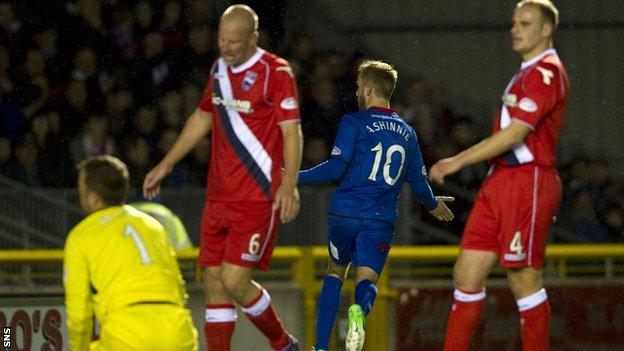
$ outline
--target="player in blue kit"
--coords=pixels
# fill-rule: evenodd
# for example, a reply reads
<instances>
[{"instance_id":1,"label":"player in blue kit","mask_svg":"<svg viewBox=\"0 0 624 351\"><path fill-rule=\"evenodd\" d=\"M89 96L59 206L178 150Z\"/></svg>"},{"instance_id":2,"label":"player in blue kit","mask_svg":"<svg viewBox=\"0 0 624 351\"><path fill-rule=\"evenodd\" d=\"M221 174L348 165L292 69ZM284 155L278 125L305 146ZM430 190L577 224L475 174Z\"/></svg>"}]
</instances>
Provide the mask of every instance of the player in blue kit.
<instances>
[{"instance_id":1,"label":"player in blue kit","mask_svg":"<svg viewBox=\"0 0 624 351\"><path fill-rule=\"evenodd\" d=\"M342 283L351 262L356 268L355 304L348 309L349 323L346 345L347 351L358 351L362 349L365 336L364 327L366 315L370 312L377 294L376 282L383 269L392 241L400 191L405 181L410 183L411 191L435 218L442 221L451 221L454 216L444 202L454 201L452 197L434 196L428 182L416 134L412 128L395 112L389 108L389 101L396 84L397 73L390 64L379 61L364 61L359 67L357 97L360 111L343 117L340 124L330 159L312 168L299 173L299 184L327 182L340 179L340 184L332 197L329 207L329 237L328 250L331 257L319 299L317 317L315 350L326 350L340 301Z\"/></svg>"}]
</instances>

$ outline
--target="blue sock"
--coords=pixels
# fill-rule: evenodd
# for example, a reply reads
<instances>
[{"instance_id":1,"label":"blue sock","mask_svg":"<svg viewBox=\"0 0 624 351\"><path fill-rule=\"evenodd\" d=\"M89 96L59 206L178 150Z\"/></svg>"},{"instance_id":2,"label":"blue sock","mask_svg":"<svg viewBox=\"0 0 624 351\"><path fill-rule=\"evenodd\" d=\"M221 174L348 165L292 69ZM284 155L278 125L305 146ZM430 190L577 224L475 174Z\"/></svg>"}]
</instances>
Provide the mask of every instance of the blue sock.
<instances>
[{"instance_id":1,"label":"blue sock","mask_svg":"<svg viewBox=\"0 0 624 351\"><path fill-rule=\"evenodd\" d=\"M316 337L315 348L328 350L328 344L335 320L336 315L340 304L341 296L341 290L343 283L341 280L333 276L326 276L324 280L318 303L316 327Z\"/></svg>"},{"instance_id":2,"label":"blue sock","mask_svg":"<svg viewBox=\"0 0 624 351\"><path fill-rule=\"evenodd\" d=\"M366 279L358 283L355 289L355 301L362 309L365 315L368 315L373 306L375 299L377 295L377 288L374 282L370 280Z\"/></svg>"}]
</instances>

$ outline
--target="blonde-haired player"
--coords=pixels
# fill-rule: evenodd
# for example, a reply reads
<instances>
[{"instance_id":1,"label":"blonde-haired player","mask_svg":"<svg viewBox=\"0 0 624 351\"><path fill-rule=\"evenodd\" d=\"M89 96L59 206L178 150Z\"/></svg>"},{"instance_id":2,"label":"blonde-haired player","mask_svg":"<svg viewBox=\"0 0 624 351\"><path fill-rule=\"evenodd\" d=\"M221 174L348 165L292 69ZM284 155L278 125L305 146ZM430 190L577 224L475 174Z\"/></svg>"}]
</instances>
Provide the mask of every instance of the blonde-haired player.
<instances>
[{"instance_id":1,"label":"blonde-haired player","mask_svg":"<svg viewBox=\"0 0 624 351\"><path fill-rule=\"evenodd\" d=\"M546 291L543 287L542 270L549 230L561 200L562 186L555 167L556 145L562 131L570 86L565 68L553 46L553 36L559 21L559 12L550 0L524 0L517 3L512 19L511 42L513 51L520 55L523 61L504 91L500 112L494 122L492 135L482 141L452 157L440 160L430 169L430 179L442 184L445 177L473 164L488 160L492 167L490 174L483 183L465 227L458 259L454 268L454 300L448 320L444 351L462 351L468 349L482 312L486 295L485 281L490 271L496 263L506 269L510 288L516 300L521 320L521 334L523 350L547 350L549 342L550 308Z\"/></svg>"},{"instance_id":2,"label":"blonde-haired player","mask_svg":"<svg viewBox=\"0 0 624 351\"><path fill-rule=\"evenodd\" d=\"M64 250L64 286L70 349L74 351L89 350L149 350L186 351L197 350L197 332L193 325L190 311L185 308L187 296L185 286L172 248L162 225L152 217L129 206L122 205L128 191L128 170L124 163L112 156L97 156L85 160L79 166L78 188L82 207L90 214L69 233ZM102 324L99 341L91 342L93 314Z\"/></svg>"}]
</instances>

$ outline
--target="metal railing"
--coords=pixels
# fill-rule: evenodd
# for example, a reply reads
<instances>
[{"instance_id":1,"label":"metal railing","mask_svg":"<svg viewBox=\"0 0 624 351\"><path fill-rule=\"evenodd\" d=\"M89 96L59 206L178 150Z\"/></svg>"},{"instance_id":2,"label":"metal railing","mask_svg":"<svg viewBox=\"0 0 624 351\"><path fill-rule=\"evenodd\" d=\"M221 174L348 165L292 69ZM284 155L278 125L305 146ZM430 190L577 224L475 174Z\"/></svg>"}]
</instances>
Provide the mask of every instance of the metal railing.
<instances>
[{"instance_id":1,"label":"metal railing","mask_svg":"<svg viewBox=\"0 0 624 351\"><path fill-rule=\"evenodd\" d=\"M398 297L398 292L394 288L393 283L400 270L410 264L429 265L429 268L435 268L437 264L448 264L454 261L459 250L457 246L437 246L403 247L398 246L391 249L387 265L377 284L379 292L375 307L367 320L367 339L366 350L383 350L388 349L389 332L387 322L389 315L390 304ZM624 245L586 245L570 244L568 245L550 245L547 249L548 266L556 268L545 275L547 280L561 280L572 276L577 277L590 276L595 278L597 274L604 280L624 279ZM327 248L319 246L305 246L303 247L279 247L274 251L272 264L276 267L276 271L270 274L297 282L301 288L303 295L304 327L306 345L311 346L313 342L316 313L316 300L322 285L322 264L328 260ZM0 250L0 268L10 265L60 265L63 258L63 252L59 250ZM199 249L195 248L178 252L178 257L183 266L196 261ZM429 279L441 276L437 274L427 275L427 271L422 271L417 275L412 275L411 279ZM354 287L352 282L345 282L343 291L352 292ZM201 270L195 266L194 281L201 281ZM450 283L450 271L443 276L447 284ZM588 260L593 268L590 272L586 269Z\"/></svg>"}]
</instances>

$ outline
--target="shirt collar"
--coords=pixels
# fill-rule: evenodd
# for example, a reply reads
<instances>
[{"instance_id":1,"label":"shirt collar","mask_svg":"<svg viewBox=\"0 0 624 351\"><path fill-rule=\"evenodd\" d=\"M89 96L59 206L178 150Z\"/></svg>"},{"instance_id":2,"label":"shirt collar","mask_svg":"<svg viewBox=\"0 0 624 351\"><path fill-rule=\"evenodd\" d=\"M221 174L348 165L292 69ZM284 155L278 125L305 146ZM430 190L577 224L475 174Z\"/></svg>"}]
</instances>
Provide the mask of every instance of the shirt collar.
<instances>
[{"instance_id":1,"label":"shirt collar","mask_svg":"<svg viewBox=\"0 0 624 351\"><path fill-rule=\"evenodd\" d=\"M555 49L554 48L550 48L546 50L539 54L535 57L527 61L522 62L521 65L521 69L525 69L533 65L544 58L545 57L552 54L557 55L557 53Z\"/></svg>"},{"instance_id":2,"label":"shirt collar","mask_svg":"<svg viewBox=\"0 0 624 351\"><path fill-rule=\"evenodd\" d=\"M265 52L266 51L260 48L257 48L256 52L245 62L235 67L230 66L232 73L237 74L242 72L250 68L262 57Z\"/></svg>"}]
</instances>

